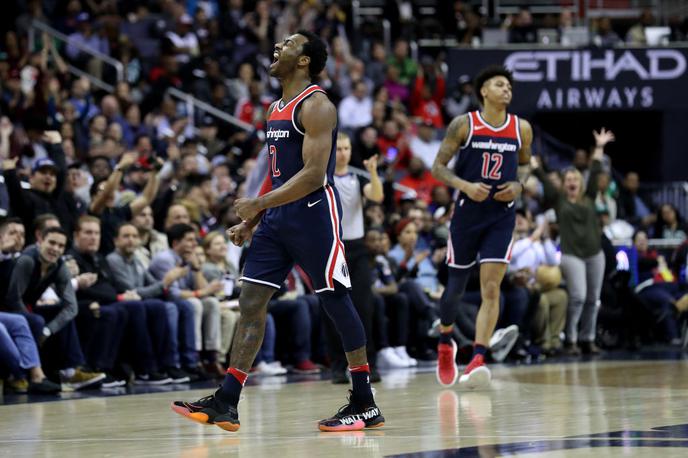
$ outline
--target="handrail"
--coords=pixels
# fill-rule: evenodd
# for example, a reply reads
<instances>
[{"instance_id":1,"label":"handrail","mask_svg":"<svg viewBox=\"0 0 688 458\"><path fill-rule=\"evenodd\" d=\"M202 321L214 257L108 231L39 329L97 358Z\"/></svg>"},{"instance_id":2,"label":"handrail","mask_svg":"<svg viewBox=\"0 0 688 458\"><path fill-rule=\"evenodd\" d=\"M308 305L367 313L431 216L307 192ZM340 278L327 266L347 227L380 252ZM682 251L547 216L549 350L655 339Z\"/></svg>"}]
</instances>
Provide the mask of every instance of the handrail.
<instances>
[{"instance_id":1,"label":"handrail","mask_svg":"<svg viewBox=\"0 0 688 458\"><path fill-rule=\"evenodd\" d=\"M242 129L248 132L251 132L255 130L254 126L226 113L188 93L182 91L171 86L167 91L168 94L181 100L187 103L190 110L197 108L210 114L226 122Z\"/></svg>"},{"instance_id":2,"label":"handrail","mask_svg":"<svg viewBox=\"0 0 688 458\"><path fill-rule=\"evenodd\" d=\"M32 46L35 40L34 29L39 30L70 45L75 47L97 59L101 60L115 68L118 82L124 80L124 67L121 62L101 52L93 49L87 46L72 40L66 35L38 20L33 20L31 25L29 39Z\"/></svg>"}]
</instances>

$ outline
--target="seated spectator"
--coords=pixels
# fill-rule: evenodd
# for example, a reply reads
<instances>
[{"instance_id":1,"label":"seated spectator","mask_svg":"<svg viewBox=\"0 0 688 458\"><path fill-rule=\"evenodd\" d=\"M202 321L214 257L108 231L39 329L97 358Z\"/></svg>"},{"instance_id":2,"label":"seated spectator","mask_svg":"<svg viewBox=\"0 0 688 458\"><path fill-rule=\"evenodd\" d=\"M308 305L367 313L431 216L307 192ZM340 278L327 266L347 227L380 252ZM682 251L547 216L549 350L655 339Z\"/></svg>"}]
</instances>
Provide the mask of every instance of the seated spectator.
<instances>
[{"instance_id":1,"label":"seated spectator","mask_svg":"<svg viewBox=\"0 0 688 458\"><path fill-rule=\"evenodd\" d=\"M613 30L611 21L609 17L603 16L598 19L596 32L593 38L593 43L597 46L606 48L613 47L621 43L622 41L618 34Z\"/></svg>"},{"instance_id":2,"label":"seated spectator","mask_svg":"<svg viewBox=\"0 0 688 458\"><path fill-rule=\"evenodd\" d=\"M444 258L446 248L437 250L431 255L431 250L420 250L416 248L418 237L418 231L414 222L409 219L403 219L397 223L395 228L398 244L388 252L382 253L388 255L389 259L394 261L397 271L396 276L400 290L406 294L410 302L412 313L411 323L417 323L411 338L416 347L416 359L427 359L431 354L426 346L425 335L437 316L437 300L441 296L442 288L437 277L437 265L441 264Z\"/></svg>"},{"instance_id":3,"label":"seated spectator","mask_svg":"<svg viewBox=\"0 0 688 458\"><path fill-rule=\"evenodd\" d=\"M10 378L5 382L6 390L13 393L55 394L61 391L61 386L49 380L44 373L41 366L37 345L32 335L26 318L18 314L0 312L0 366L9 370Z\"/></svg>"},{"instance_id":4,"label":"seated spectator","mask_svg":"<svg viewBox=\"0 0 688 458\"><path fill-rule=\"evenodd\" d=\"M113 387L125 385L129 374L115 374L117 362L126 359L132 363L135 373L135 383L157 385L170 383L172 379L158 372L158 361L156 361L156 349L160 349L167 338L167 328L165 306L161 301L142 301L140 295L134 290L119 291L114 281L115 277L103 255L99 253L101 228L100 220L92 216L82 216L77 223L77 229L74 235L74 247L68 252L74 257L81 273L93 273L97 275L97 282L86 288L81 288L76 292L80 310L79 318L81 338L86 344L86 359L92 367L100 369L110 375L110 379L105 383ZM124 344L120 350L120 343Z\"/></svg>"},{"instance_id":5,"label":"seated spectator","mask_svg":"<svg viewBox=\"0 0 688 458\"><path fill-rule=\"evenodd\" d=\"M320 372L320 368L311 361L311 345L312 323L310 313L311 303L319 304L319 299L313 294L306 294L306 288L302 279L305 274L296 266L288 275L283 286L268 303L268 310L274 319L277 333L277 341L285 344L279 345L280 349L289 349L289 351L280 351L284 356L283 361L293 363L293 372L303 374L316 374Z\"/></svg>"},{"instance_id":6,"label":"seated spectator","mask_svg":"<svg viewBox=\"0 0 688 458\"><path fill-rule=\"evenodd\" d=\"M639 187L640 181L637 172L630 171L626 174L618 198L618 217L627 221L636 227L648 228L656 222L657 216L653 211L652 203L639 193Z\"/></svg>"},{"instance_id":7,"label":"seated spectator","mask_svg":"<svg viewBox=\"0 0 688 458\"><path fill-rule=\"evenodd\" d=\"M659 210L657 220L654 227L654 238L671 239L675 239L681 241L688 239L688 227L676 208L672 204L664 203Z\"/></svg>"},{"instance_id":8,"label":"seated spectator","mask_svg":"<svg viewBox=\"0 0 688 458\"><path fill-rule=\"evenodd\" d=\"M167 273L176 266L189 266L189 272L172 284L169 290L170 297L176 302L184 301L192 304L194 312L195 338L195 349L198 353L205 349L205 364L215 369L212 375L224 376L224 369L217 365L221 348L220 327L220 304L215 295L222 291L225 286L218 280L207 282L201 270L202 265L195 251L197 246L196 233L192 226L185 224L174 224L168 230L168 238L171 248L154 256L150 265L149 270L157 280L162 280ZM183 369L188 372L189 367Z\"/></svg>"},{"instance_id":9,"label":"seated spectator","mask_svg":"<svg viewBox=\"0 0 688 458\"><path fill-rule=\"evenodd\" d=\"M140 243L135 252L136 259L143 265L146 270L149 267L152 257L161 252L168 250L169 247L166 235L154 229L153 211L150 204L142 209L139 213L132 218L131 222L137 228L139 235Z\"/></svg>"},{"instance_id":10,"label":"seated spectator","mask_svg":"<svg viewBox=\"0 0 688 458\"><path fill-rule=\"evenodd\" d=\"M147 363L152 367L159 367L175 383L190 382L190 376L180 368L180 359L178 341L178 328L179 312L175 303L166 301L166 292L173 283L188 273L188 268L176 267L167 272L161 281L156 280L144 266L135 256L140 244L139 233L133 223L124 223L117 229L115 241L116 250L107 255L106 259L113 276L113 284L121 294L132 290L140 296L141 302L146 310L146 317L151 335L151 341L158 345L154 350L155 361ZM166 314L162 318L161 313ZM189 315L187 319L193 318Z\"/></svg>"},{"instance_id":11,"label":"seated spectator","mask_svg":"<svg viewBox=\"0 0 688 458\"><path fill-rule=\"evenodd\" d=\"M431 120L425 118L418 126L417 135L412 136L409 145L411 153L414 157L420 158L427 169L431 169L433 163L439 149L441 142L440 140L436 138L435 129Z\"/></svg>"},{"instance_id":12,"label":"seated spectator","mask_svg":"<svg viewBox=\"0 0 688 458\"><path fill-rule=\"evenodd\" d=\"M417 63L409 56L409 43L404 39L398 39L395 43L393 51L393 55L388 58L387 63L388 68L393 68L397 71L399 83L408 86L417 73Z\"/></svg>"},{"instance_id":13,"label":"seated spectator","mask_svg":"<svg viewBox=\"0 0 688 458\"><path fill-rule=\"evenodd\" d=\"M649 248L647 234L643 231L638 231L634 237L634 245L638 254L638 283L636 290L639 296L651 306L653 317L655 318L654 329L662 341L677 345L681 343L678 321L678 316L688 310L688 294L684 294L680 289L675 277L669 268L666 259L654 250Z\"/></svg>"},{"instance_id":14,"label":"seated spectator","mask_svg":"<svg viewBox=\"0 0 688 458\"><path fill-rule=\"evenodd\" d=\"M568 296L565 290L560 287L561 275L558 265L557 250L549 235L549 223L543 219L541 223L535 230L531 230L530 222L524 212L517 211L515 231L515 240L513 245L509 269L512 274L514 282L523 286L534 292L539 292L539 297L533 323L533 342L547 354L556 354L561 351L562 343L560 337L565 325ZM525 329L525 323L520 323L520 329ZM507 303L512 307L507 296Z\"/></svg>"},{"instance_id":15,"label":"seated spectator","mask_svg":"<svg viewBox=\"0 0 688 458\"><path fill-rule=\"evenodd\" d=\"M536 33L536 28L533 23L533 19L530 11L526 8L521 8L518 14L514 17L512 19L511 27L509 31L509 43L535 43L537 38Z\"/></svg>"},{"instance_id":16,"label":"seated spectator","mask_svg":"<svg viewBox=\"0 0 688 458\"><path fill-rule=\"evenodd\" d=\"M43 361L48 361L59 369L63 388L72 389L79 389L99 383L105 379L106 374L89 372L83 369L85 361L74 321L78 308L77 302L71 282L71 275L62 258L67 241L67 236L63 229L52 227L43 232L41 241L35 246L27 249L17 260L9 280L8 292L5 303L8 311L22 315L27 319L35 339L43 348L46 357ZM47 287L53 284L61 300L58 307L37 307L37 302Z\"/></svg>"},{"instance_id":17,"label":"seated spectator","mask_svg":"<svg viewBox=\"0 0 688 458\"><path fill-rule=\"evenodd\" d=\"M25 243L25 229L21 219L13 217L11 217L0 221L0 262L16 258L20 255Z\"/></svg>"},{"instance_id":18,"label":"seated spectator","mask_svg":"<svg viewBox=\"0 0 688 458\"><path fill-rule=\"evenodd\" d=\"M220 232L215 231L210 233L204 237L202 244L206 259L202 266L203 275L208 282L221 281L224 289L218 294L222 299L220 306L220 319L221 345L220 354L221 362L224 362L231 346L237 322L239 318L238 298L240 291L240 287L237 283L239 276L238 268L227 261L228 248L225 236Z\"/></svg>"},{"instance_id":19,"label":"seated spectator","mask_svg":"<svg viewBox=\"0 0 688 458\"><path fill-rule=\"evenodd\" d=\"M375 228L367 230L365 240L368 249L372 275L372 287L374 302L374 310L373 319L378 351L378 365L385 368L408 367L417 365L417 361L409 356L406 349L409 331L409 304L408 297L399 291L390 263L384 255L380 254L382 233L380 229Z\"/></svg>"},{"instance_id":20,"label":"seated spectator","mask_svg":"<svg viewBox=\"0 0 688 458\"><path fill-rule=\"evenodd\" d=\"M417 157L412 157L408 166L408 175L400 180L399 184L412 189L417 193L417 198L423 201L427 204L431 204L431 197L433 188L445 185L433 177L430 171L426 167L421 159ZM397 195L397 202L402 194L398 190Z\"/></svg>"}]
</instances>

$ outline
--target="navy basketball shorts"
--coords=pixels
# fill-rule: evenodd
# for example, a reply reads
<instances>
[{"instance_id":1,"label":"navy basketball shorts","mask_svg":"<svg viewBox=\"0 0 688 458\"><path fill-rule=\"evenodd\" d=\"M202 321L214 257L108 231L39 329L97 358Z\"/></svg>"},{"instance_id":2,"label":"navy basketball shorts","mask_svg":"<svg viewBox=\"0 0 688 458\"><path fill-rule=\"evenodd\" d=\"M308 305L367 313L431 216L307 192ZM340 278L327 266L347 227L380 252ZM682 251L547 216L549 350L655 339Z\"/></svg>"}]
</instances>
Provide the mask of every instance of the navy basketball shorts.
<instances>
[{"instance_id":1,"label":"navy basketball shorts","mask_svg":"<svg viewBox=\"0 0 688 458\"><path fill-rule=\"evenodd\" d=\"M494 262L507 264L510 262L515 222L515 212L510 206L503 204L496 205L492 202L484 204L478 204L465 199L464 205L460 205L462 201L461 198L455 207L449 230L450 234L447 245L447 265L452 268L465 269L470 268L477 263Z\"/></svg>"},{"instance_id":2,"label":"navy basketball shorts","mask_svg":"<svg viewBox=\"0 0 688 458\"><path fill-rule=\"evenodd\" d=\"M320 191L313 193L306 198L283 206L271 209L263 218L252 239L247 255L241 280L250 283L260 284L279 289L295 263L298 264L308 275L316 292L334 291L336 281L347 288L351 288L350 277L345 259L344 246L341 240L340 220L341 214L332 188L327 186Z\"/></svg>"}]
</instances>

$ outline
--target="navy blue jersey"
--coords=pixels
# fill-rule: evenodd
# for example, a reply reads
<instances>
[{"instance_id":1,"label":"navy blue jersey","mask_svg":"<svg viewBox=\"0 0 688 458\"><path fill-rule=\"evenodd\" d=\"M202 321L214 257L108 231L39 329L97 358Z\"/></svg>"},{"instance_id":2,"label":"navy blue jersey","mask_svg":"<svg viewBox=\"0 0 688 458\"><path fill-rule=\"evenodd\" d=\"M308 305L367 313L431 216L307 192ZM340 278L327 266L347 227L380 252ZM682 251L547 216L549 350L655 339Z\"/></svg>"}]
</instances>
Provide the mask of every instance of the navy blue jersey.
<instances>
[{"instance_id":1,"label":"navy blue jersey","mask_svg":"<svg viewBox=\"0 0 688 458\"><path fill-rule=\"evenodd\" d=\"M303 127L298 124L297 118L298 108L305 99L316 92L326 92L317 85L310 85L297 96L285 103L281 99L273 105L273 109L267 121L266 137L268 146L270 174L273 189L278 188L304 168L302 154L304 135ZM336 148L337 128L332 131L333 138L324 185L334 186L334 174L336 158Z\"/></svg>"},{"instance_id":2,"label":"navy blue jersey","mask_svg":"<svg viewBox=\"0 0 688 458\"><path fill-rule=\"evenodd\" d=\"M322 186L303 198L277 207L270 208L266 211L256 232L253 236L246 259L242 280L268 286L279 289L294 263L299 264L308 274L316 292L335 290L335 281L349 289L350 281L341 234L341 219L342 211L338 193L334 185L337 128L332 131L332 145L329 151L322 151L328 158L327 172ZM281 100L276 103L268 119L266 133L269 157L269 173L272 189L277 189L304 168L302 153L305 132L297 120L298 106L314 92L325 92L316 85L311 85L290 101L283 104Z\"/></svg>"},{"instance_id":3,"label":"navy blue jersey","mask_svg":"<svg viewBox=\"0 0 688 458\"><path fill-rule=\"evenodd\" d=\"M505 123L498 127L492 126L482 119L479 111L468 112L469 124L469 131L466 143L461 148L455 166L455 172L457 176L470 182L482 182L494 187L491 195L494 194L496 185L517 180L518 158L521 145L519 120L517 116L508 113Z\"/></svg>"}]
</instances>

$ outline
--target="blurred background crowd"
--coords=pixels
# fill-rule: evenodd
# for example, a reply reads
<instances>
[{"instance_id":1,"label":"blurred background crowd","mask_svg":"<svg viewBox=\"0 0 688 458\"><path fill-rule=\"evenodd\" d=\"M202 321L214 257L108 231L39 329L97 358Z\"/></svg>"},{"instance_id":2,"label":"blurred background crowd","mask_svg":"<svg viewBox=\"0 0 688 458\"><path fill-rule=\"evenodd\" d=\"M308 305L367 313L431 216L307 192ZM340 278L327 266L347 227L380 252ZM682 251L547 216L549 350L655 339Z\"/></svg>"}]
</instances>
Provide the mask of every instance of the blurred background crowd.
<instances>
[{"instance_id":1,"label":"blurred background crowd","mask_svg":"<svg viewBox=\"0 0 688 458\"><path fill-rule=\"evenodd\" d=\"M613 46L621 44L658 44L686 40L687 20L676 15L657 21L654 8L638 9L633 17L594 16L581 39L579 11L566 7L540 13L519 5L493 19L494 2L271 0L11 0L3 4L0 51L0 267L0 367L6 390L47 392L96 386L111 388L130 383L161 385L222 376L238 313L239 276L246 247L229 246L223 231L238 222L232 204L237 197L256 194L267 171L264 128L266 109L281 95L278 82L266 75L275 42L301 28L317 32L329 45L330 58L318 81L339 109L338 180L360 183L363 230L344 240L360 242L358 269L364 269L354 286L355 303L366 323L372 358L380 369L404 368L435 361L437 307L446 276L445 255L453 192L435 180L429 172L448 121L478 107L471 73L447 82L446 46L514 43ZM597 354L601 348L637 347L659 343L685 347L687 228L682 207L644 193L638 171L614 169L607 142L634 132L579 132L580 142L552 166L535 157L534 171L519 202L511 266L502 287L503 308L498 329L519 328L514 346L492 358L529 362L552 356ZM346 373L329 324L304 272L297 265L270 304L267 334L254 368L255 374L316 373L330 367L335 382L346 382ZM460 359L469 358L479 300L479 281L470 284L455 327ZM579 215L564 214L558 199L571 193L594 207L594 219L580 224ZM586 230L582 234L559 222L567 217ZM582 271L565 262L567 256L581 260ZM601 252L605 262L588 263ZM365 192L366 182L381 189ZM368 13L386 21L369 20Z\"/></svg>"}]
</instances>

